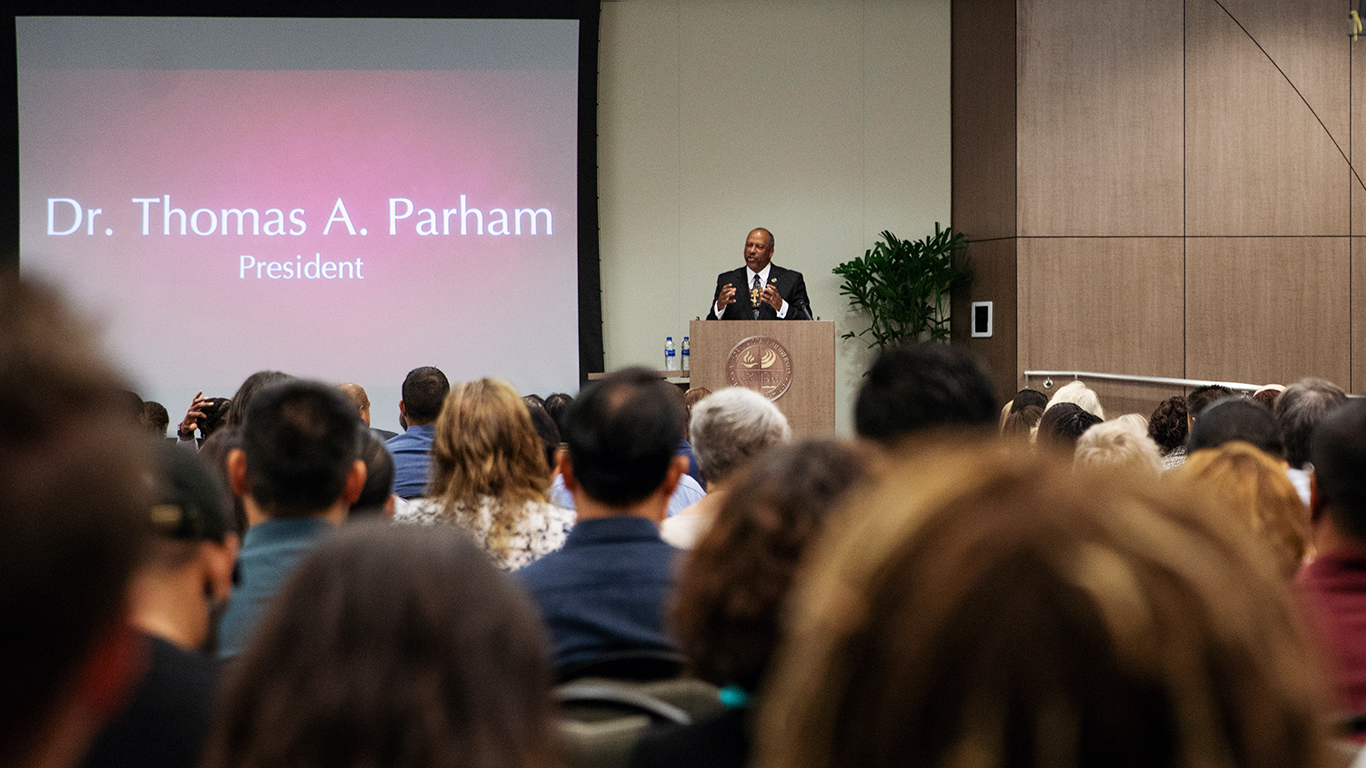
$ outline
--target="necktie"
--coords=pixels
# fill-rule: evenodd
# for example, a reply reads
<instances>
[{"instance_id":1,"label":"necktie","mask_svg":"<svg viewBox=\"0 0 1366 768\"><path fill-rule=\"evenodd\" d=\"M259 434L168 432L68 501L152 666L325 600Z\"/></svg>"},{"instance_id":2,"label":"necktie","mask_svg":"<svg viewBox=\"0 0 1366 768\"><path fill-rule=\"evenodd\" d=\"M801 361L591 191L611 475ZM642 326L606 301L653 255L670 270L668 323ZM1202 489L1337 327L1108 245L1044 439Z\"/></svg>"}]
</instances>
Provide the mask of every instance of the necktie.
<instances>
[{"instance_id":1,"label":"necktie","mask_svg":"<svg viewBox=\"0 0 1366 768\"><path fill-rule=\"evenodd\" d=\"M756 274L753 279L752 286L752 291L757 296L757 292L761 291L761 286L759 274ZM760 311L760 307L758 303L755 303L753 307L753 317L756 321L759 317Z\"/></svg>"}]
</instances>

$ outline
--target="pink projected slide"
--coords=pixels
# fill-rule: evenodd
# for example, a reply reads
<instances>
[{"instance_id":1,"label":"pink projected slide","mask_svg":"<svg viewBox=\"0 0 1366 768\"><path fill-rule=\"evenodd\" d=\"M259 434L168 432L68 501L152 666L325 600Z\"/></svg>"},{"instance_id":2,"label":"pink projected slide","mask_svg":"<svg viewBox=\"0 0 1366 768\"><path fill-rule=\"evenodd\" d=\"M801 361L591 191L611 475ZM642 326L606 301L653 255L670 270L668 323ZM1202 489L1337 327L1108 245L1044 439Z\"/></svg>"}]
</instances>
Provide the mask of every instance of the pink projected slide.
<instances>
[{"instance_id":1,"label":"pink projected slide","mask_svg":"<svg viewBox=\"0 0 1366 768\"><path fill-rule=\"evenodd\" d=\"M409 368L436 364L454 381L488 375L508 379L523 391L574 390L578 372L577 310L576 71L495 69L460 71L327 71L28 69L21 68L21 265L24 272L56 283L106 326L106 340L147 399L161 399L177 420L196 390L227 397L251 371L270 368L333 381L356 381L372 391L376 426L396 427L397 388Z\"/></svg>"}]
</instances>

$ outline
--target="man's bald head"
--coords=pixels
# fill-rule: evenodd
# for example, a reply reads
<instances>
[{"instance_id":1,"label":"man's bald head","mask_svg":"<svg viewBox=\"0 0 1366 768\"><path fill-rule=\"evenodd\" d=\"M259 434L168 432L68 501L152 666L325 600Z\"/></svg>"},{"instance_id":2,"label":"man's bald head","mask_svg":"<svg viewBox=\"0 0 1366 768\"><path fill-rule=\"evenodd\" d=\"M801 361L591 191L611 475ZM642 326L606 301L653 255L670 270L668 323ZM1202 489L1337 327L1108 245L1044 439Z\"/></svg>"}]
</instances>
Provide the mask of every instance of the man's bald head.
<instances>
[{"instance_id":1,"label":"man's bald head","mask_svg":"<svg viewBox=\"0 0 1366 768\"><path fill-rule=\"evenodd\" d=\"M370 412L370 402L367 394L363 387L354 383L341 383L336 388L343 394L356 406L359 417L366 427L370 426L371 421Z\"/></svg>"}]
</instances>

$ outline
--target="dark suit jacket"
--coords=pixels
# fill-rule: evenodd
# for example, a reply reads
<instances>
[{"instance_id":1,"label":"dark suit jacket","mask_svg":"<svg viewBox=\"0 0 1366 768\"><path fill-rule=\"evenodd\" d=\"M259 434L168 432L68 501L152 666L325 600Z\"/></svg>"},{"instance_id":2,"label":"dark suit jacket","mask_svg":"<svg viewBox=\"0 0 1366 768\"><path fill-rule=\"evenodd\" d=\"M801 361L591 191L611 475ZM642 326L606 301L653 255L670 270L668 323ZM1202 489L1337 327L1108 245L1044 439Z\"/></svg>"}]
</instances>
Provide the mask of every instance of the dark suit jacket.
<instances>
[{"instance_id":1,"label":"dark suit jacket","mask_svg":"<svg viewBox=\"0 0 1366 768\"><path fill-rule=\"evenodd\" d=\"M810 319L815 316L811 311L802 273L770 264L769 283L775 284L779 295L790 305L786 319ZM750 295L750 287L747 283L748 275L746 267L719 274L711 306L707 316L707 320L716 320L715 305L724 286L732 283L737 289L734 303L725 308L722 320L754 320ZM776 310L766 304L760 303L759 320L777 320Z\"/></svg>"}]
</instances>

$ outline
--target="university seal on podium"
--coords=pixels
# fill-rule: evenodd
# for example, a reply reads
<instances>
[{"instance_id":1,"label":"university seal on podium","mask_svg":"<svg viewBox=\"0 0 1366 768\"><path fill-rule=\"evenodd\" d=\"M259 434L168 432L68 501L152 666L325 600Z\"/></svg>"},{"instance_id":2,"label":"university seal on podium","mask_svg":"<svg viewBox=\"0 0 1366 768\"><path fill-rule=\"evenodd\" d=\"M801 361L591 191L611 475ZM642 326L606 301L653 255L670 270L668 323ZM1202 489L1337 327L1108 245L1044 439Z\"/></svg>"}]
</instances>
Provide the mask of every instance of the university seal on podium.
<instances>
[{"instance_id":1,"label":"university seal on podium","mask_svg":"<svg viewBox=\"0 0 1366 768\"><path fill-rule=\"evenodd\" d=\"M776 400L786 392L792 382L793 372L791 356L779 342L771 338L760 336L752 336L741 340L730 351L726 366L726 375L729 384L755 390L771 400Z\"/></svg>"}]
</instances>

